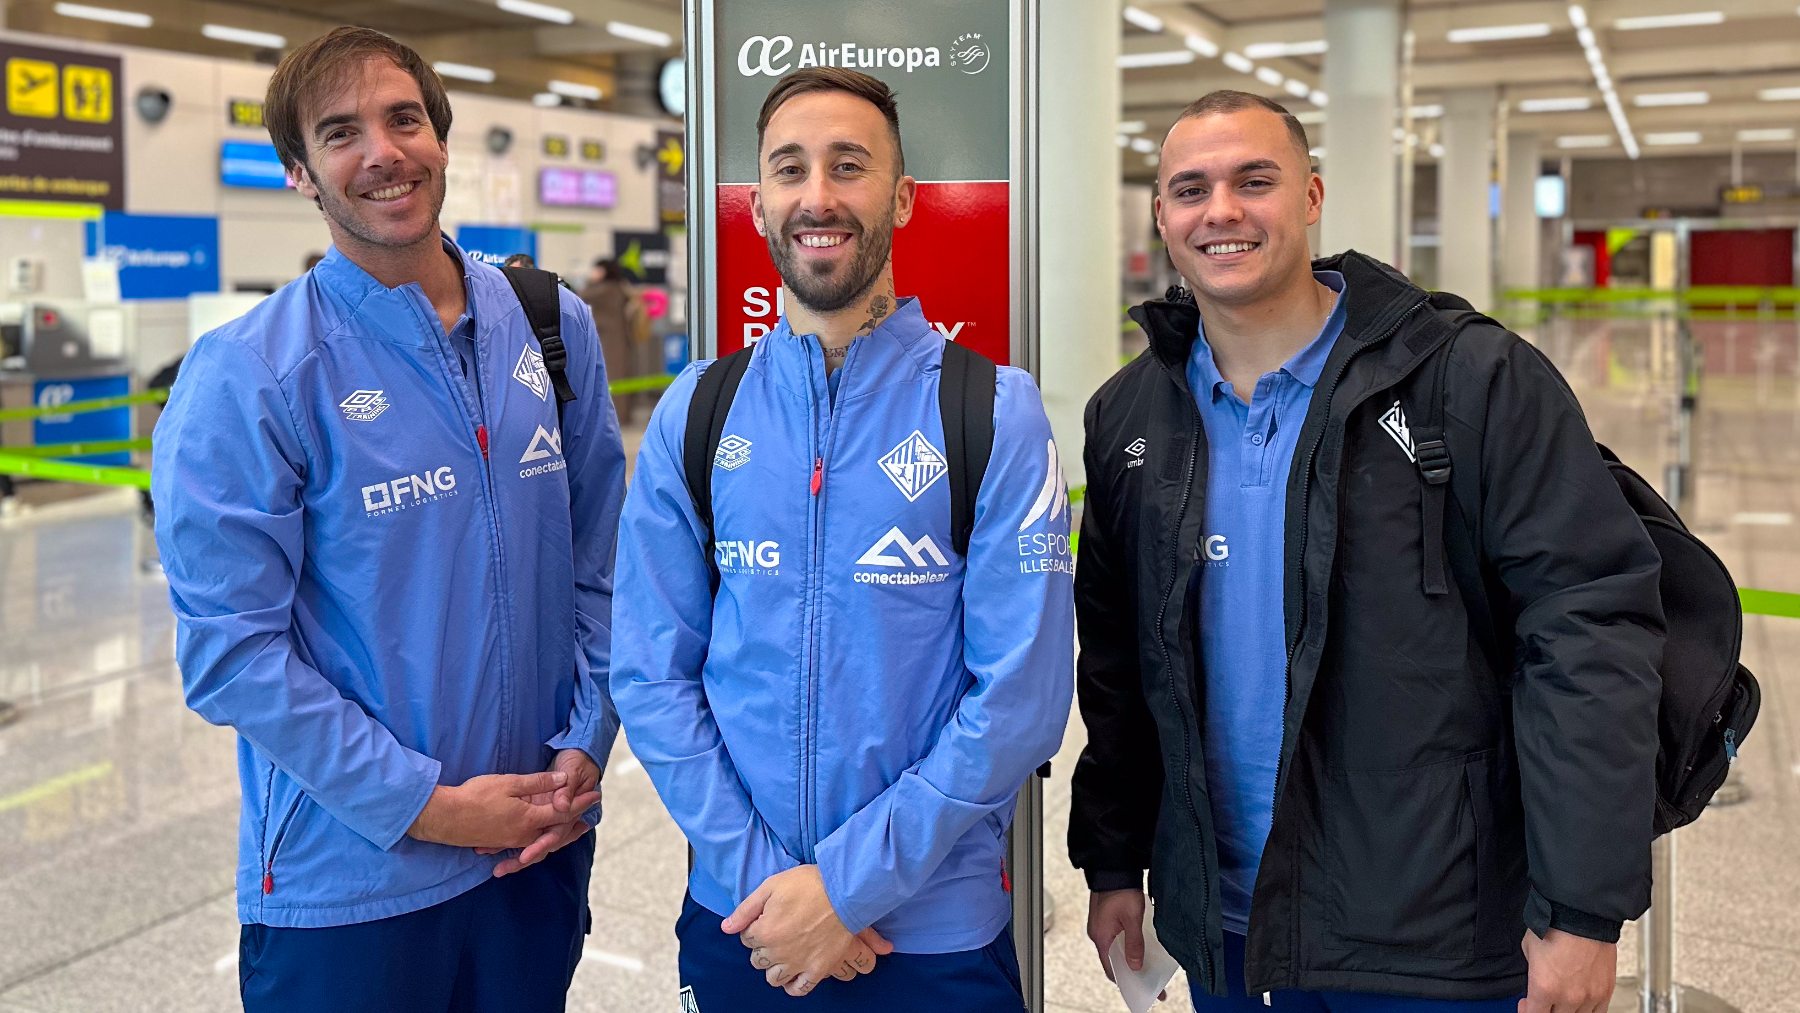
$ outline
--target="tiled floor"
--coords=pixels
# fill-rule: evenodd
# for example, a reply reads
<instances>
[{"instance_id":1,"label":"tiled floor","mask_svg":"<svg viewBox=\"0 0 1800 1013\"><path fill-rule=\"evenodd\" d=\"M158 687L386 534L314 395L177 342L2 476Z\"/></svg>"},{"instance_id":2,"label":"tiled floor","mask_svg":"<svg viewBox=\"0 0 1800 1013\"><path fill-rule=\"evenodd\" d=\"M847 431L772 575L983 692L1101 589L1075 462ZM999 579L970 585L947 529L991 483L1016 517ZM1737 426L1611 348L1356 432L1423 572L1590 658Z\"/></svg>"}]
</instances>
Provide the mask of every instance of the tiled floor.
<instances>
[{"instance_id":1,"label":"tiled floor","mask_svg":"<svg viewBox=\"0 0 1800 1013\"><path fill-rule=\"evenodd\" d=\"M235 1008L235 927L231 897L236 797L231 733L206 725L184 708L172 659L172 629L163 582L138 564L147 555L132 496L104 494L0 519L0 697L22 705L21 720L0 730L0 1013L227 1010ZM1751 618L1745 628L1745 657L1766 688L1763 716L1739 766L1750 801L1715 811L1678 837L1677 976L1747 1011L1800 1011L1800 867L1793 842L1800 834L1800 696L1800 621ZM1698 493L1691 519L1745 585L1800 591L1800 386L1794 382L1800 332L1789 326L1711 325L1701 331L1708 366L1697 419ZM612 1013L677 1009L671 924L682 893L683 844L623 743L610 771L592 898L597 922L572 991L571 1009ZM1675 344L1668 327L1590 323L1546 330L1543 343L1580 391L1598 434L1655 481L1670 453ZM1050 1010L1111 1012L1121 1008L1084 937L1085 889L1063 857L1069 774L1084 734L1073 721L1047 794L1047 888L1056 911L1046 971ZM1631 935L1621 951L1622 973L1635 970ZM1158 1009L1187 1010L1180 997Z\"/></svg>"}]
</instances>

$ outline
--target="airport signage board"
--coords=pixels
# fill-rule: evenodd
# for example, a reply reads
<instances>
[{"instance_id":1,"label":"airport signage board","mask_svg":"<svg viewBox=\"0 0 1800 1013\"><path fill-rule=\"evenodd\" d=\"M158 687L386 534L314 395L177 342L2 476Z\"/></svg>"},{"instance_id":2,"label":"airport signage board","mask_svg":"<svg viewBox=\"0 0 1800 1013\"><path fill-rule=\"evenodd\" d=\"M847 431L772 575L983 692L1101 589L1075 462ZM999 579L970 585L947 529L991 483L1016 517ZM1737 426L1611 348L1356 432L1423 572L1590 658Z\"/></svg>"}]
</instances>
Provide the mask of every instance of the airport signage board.
<instances>
[{"instance_id":1,"label":"airport signage board","mask_svg":"<svg viewBox=\"0 0 1800 1013\"><path fill-rule=\"evenodd\" d=\"M92 204L115 210L124 209L124 137L122 111L117 100L123 89L121 60L115 57L0 41L0 73L5 79L0 104L0 201L41 201Z\"/></svg>"},{"instance_id":2,"label":"airport signage board","mask_svg":"<svg viewBox=\"0 0 1800 1013\"><path fill-rule=\"evenodd\" d=\"M941 333L1002 363L1013 362L1018 314L1023 125L1027 122L1019 79L1024 48L1013 44L1022 0L915 0L906 4L820 0L733 0L711 3L701 21L710 92L700 133L690 113L690 146L696 185L705 180L710 241L693 242L689 249L713 251L709 263L697 256L695 270L712 274L695 286L707 292L711 342L704 342L706 354L726 354L769 332L786 306L766 242L754 229L750 202L759 180L756 127L760 107L772 86L790 71L827 65L858 70L886 81L898 93L906 172L919 182L913 219L895 233L893 255L897 293L920 298L925 316Z\"/></svg>"},{"instance_id":3,"label":"airport signage board","mask_svg":"<svg viewBox=\"0 0 1800 1013\"><path fill-rule=\"evenodd\" d=\"M184 216L138 215L109 211L100 220L85 223L85 255L117 264L121 299L128 300L184 299L193 294L220 292L219 219L209 216Z\"/></svg>"},{"instance_id":4,"label":"airport signage board","mask_svg":"<svg viewBox=\"0 0 1800 1013\"><path fill-rule=\"evenodd\" d=\"M461 225L455 240L465 252L482 262L498 267L511 255L524 253L536 260L538 253L537 233L531 229L517 226Z\"/></svg>"}]
</instances>

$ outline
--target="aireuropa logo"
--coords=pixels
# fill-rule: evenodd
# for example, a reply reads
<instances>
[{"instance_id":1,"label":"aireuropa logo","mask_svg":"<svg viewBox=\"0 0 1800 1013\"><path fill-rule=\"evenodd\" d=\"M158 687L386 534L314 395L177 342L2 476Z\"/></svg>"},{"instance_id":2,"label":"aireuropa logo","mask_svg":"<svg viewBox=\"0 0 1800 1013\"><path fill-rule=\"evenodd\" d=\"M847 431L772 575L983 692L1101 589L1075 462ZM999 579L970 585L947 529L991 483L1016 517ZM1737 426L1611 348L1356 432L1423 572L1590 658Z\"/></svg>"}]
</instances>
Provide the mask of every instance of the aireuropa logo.
<instances>
[{"instance_id":1,"label":"aireuropa logo","mask_svg":"<svg viewBox=\"0 0 1800 1013\"><path fill-rule=\"evenodd\" d=\"M770 576L779 574L780 558L780 543L772 540L720 540L715 543L715 562L721 573Z\"/></svg>"},{"instance_id":2,"label":"aireuropa logo","mask_svg":"<svg viewBox=\"0 0 1800 1013\"><path fill-rule=\"evenodd\" d=\"M362 487L361 493L367 516L381 516L455 496L457 487L456 475L451 467L443 466L423 473L404 475L388 481Z\"/></svg>"},{"instance_id":3,"label":"aireuropa logo","mask_svg":"<svg viewBox=\"0 0 1800 1013\"><path fill-rule=\"evenodd\" d=\"M350 421L365 422L373 421L390 407L383 390L366 390L358 389L340 403L345 418Z\"/></svg>"},{"instance_id":4,"label":"aireuropa logo","mask_svg":"<svg viewBox=\"0 0 1800 1013\"><path fill-rule=\"evenodd\" d=\"M866 71L889 69L911 74L917 70L944 66L943 53L936 47L908 46L867 46L854 42L809 42L797 44L792 36L759 36L747 38L738 52L738 69L743 77L779 77L793 70L817 67L836 67ZM980 68L985 70L986 52L983 47ZM979 69L973 71L964 69L963 73L980 73Z\"/></svg>"},{"instance_id":5,"label":"aireuropa logo","mask_svg":"<svg viewBox=\"0 0 1800 1013\"><path fill-rule=\"evenodd\" d=\"M897 525L875 542L856 562L857 566L880 567L908 571L899 573L873 572L856 572L852 578L855 583L887 585L910 585L938 583L948 580L950 563L948 558L928 534L915 539L909 538Z\"/></svg>"},{"instance_id":6,"label":"aireuropa logo","mask_svg":"<svg viewBox=\"0 0 1800 1013\"><path fill-rule=\"evenodd\" d=\"M980 33L968 33L958 37L951 45L950 65L967 75L976 75L986 69L990 61L991 54L984 42Z\"/></svg>"}]
</instances>

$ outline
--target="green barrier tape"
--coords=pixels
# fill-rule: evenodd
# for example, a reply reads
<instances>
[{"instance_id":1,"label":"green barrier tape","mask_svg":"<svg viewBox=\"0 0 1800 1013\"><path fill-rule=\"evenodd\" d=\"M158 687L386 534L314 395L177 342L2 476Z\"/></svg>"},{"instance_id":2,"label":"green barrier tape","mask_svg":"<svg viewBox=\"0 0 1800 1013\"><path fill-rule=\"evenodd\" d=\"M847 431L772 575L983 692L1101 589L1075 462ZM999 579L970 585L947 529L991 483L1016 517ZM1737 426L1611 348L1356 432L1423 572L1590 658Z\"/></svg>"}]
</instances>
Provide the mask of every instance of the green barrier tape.
<instances>
[{"instance_id":1,"label":"green barrier tape","mask_svg":"<svg viewBox=\"0 0 1800 1013\"><path fill-rule=\"evenodd\" d=\"M146 451L151 449L153 443L149 437L124 440L81 442L50 445L0 447L0 454L40 458L67 458L136 451Z\"/></svg>"},{"instance_id":2,"label":"green barrier tape","mask_svg":"<svg viewBox=\"0 0 1800 1013\"><path fill-rule=\"evenodd\" d=\"M1739 588L1739 594L1744 614L1764 615L1788 618L1800 618L1800 594L1765 590Z\"/></svg>"},{"instance_id":3,"label":"green barrier tape","mask_svg":"<svg viewBox=\"0 0 1800 1013\"><path fill-rule=\"evenodd\" d=\"M636 393L667 388L676 377L668 375L654 375L650 376L627 378L609 383L609 390L613 395Z\"/></svg>"},{"instance_id":4,"label":"green barrier tape","mask_svg":"<svg viewBox=\"0 0 1800 1013\"><path fill-rule=\"evenodd\" d=\"M50 460L15 454L0 453L0 473L53 481L149 489L151 473L142 469L86 465Z\"/></svg>"},{"instance_id":5,"label":"green barrier tape","mask_svg":"<svg viewBox=\"0 0 1800 1013\"><path fill-rule=\"evenodd\" d=\"M130 395L76 402L55 406L0 410L0 422L14 421L106 410L138 404L160 404L167 400L168 393L167 389L154 389Z\"/></svg>"}]
</instances>

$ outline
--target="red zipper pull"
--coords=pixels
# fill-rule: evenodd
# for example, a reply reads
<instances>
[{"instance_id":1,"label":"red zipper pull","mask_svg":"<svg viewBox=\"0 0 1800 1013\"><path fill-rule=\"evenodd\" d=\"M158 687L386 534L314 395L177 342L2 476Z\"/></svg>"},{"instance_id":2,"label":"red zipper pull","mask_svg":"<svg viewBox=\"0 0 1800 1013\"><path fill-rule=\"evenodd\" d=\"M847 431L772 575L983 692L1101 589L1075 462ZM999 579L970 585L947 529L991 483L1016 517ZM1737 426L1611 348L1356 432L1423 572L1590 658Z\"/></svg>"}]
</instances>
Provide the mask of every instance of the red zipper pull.
<instances>
[{"instance_id":1,"label":"red zipper pull","mask_svg":"<svg viewBox=\"0 0 1800 1013\"><path fill-rule=\"evenodd\" d=\"M478 425L476 432L478 443L484 460L487 460L489 455L489 439L487 430L485 425Z\"/></svg>"},{"instance_id":2,"label":"red zipper pull","mask_svg":"<svg viewBox=\"0 0 1800 1013\"><path fill-rule=\"evenodd\" d=\"M822 485L823 459L820 457L815 459L815 465L812 474L810 487L812 496L818 496Z\"/></svg>"},{"instance_id":3,"label":"red zipper pull","mask_svg":"<svg viewBox=\"0 0 1800 1013\"><path fill-rule=\"evenodd\" d=\"M262 882L262 891L265 895L272 894L274 886L272 874L272 865L265 872Z\"/></svg>"},{"instance_id":4,"label":"red zipper pull","mask_svg":"<svg viewBox=\"0 0 1800 1013\"><path fill-rule=\"evenodd\" d=\"M1004 892L1008 894L1012 893L1012 884L1008 872L1003 862L1001 870L1001 883Z\"/></svg>"}]
</instances>

